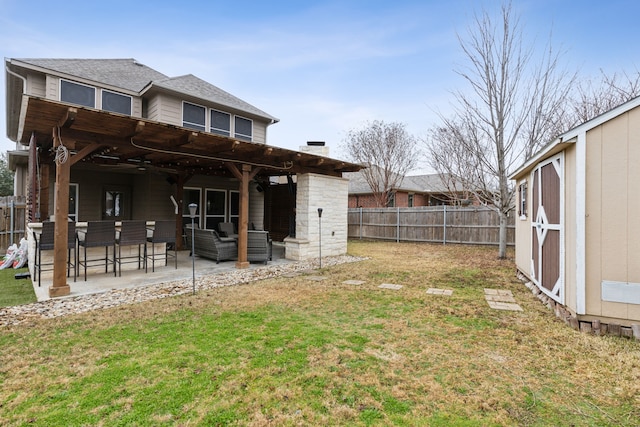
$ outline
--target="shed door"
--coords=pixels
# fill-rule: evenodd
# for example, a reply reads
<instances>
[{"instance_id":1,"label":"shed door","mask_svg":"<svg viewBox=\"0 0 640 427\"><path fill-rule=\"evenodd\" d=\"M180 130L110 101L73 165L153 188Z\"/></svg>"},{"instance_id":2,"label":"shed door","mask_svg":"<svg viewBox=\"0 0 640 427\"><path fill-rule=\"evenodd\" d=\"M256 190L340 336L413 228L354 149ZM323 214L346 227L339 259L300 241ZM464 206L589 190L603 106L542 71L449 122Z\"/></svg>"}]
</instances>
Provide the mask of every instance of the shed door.
<instances>
[{"instance_id":1,"label":"shed door","mask_svg":"<svg viewBox=\"0 0 640 427\"><path fill-rule=\"evenodd\" d=\"M546 294L564 305L564 283L563 279L564 271L564 237L563 222L564 216L563 199L563 173L564 159L562 153L539 164L533 172L532 177L533 186L532 191L532 266L531 264L533 282Z\"/></svg>"}]
</instances>

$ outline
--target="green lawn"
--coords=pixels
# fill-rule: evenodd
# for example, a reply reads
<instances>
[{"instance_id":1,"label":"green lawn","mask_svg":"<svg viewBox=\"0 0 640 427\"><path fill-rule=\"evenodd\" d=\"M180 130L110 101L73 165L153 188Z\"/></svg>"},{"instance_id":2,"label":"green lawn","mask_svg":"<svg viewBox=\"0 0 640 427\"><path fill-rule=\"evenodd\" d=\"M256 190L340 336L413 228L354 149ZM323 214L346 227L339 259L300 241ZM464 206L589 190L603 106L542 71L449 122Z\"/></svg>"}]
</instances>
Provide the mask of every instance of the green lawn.
<instances>
[{"instance_id":1,"label":"green lawn","mask_svg":"<svg viewBox=\"0 0 640 427\"><path fill-rule=\"evenodd\" d=\"M640 417L640 343L614 337L597 337L576 332L558 320L514 277L514 263L495 259L496 248L409 244L350 242L348 251L371 259L308 273L314 276L322 274L327 280L313 280L307 275L277 278L188 295L49 320L38 320L0 330L0 424L10 426L125 426L224 425L279 426L317 425L382 426L537 426L560 425L589 426L636 426ZM484 299L484 288L510 289L524 312L492 310ZM454 289L451 297L426 295L429 287ZM401 284L399 291L378 288L381 283ZM344 280L365 280L362 285L346 285Z\"/></svg>"},{"instance_id":2,"label":"green lawn","mask_svg":"<svg viewBox=\"0 0 640 427\"><path fill-rule=\"evenodd\" d=\"M15 274L28 272L27 268L16 269L8 268L0 271L0 307L4 307L31 303L36 301L36 297L34 292L32 283L30 279L15 279Z\"/></svg>"}]
</instances>

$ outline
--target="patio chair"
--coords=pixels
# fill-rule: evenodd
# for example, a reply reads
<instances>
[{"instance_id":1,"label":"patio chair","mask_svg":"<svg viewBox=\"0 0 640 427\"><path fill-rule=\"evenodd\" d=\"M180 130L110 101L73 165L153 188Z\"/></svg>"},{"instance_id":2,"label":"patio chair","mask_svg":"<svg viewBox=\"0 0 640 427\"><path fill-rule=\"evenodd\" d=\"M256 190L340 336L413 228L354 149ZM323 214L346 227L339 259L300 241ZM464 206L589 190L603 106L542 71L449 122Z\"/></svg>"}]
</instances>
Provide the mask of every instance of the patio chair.
<instances>
[{"instance_id":1,"label":"patio chair","mask_svg":"<svg viewBox=\"0 0 640 427\"><path fill-rule=\"evenodd\" d=\"M155 259L162 254L155 254L155 243L166 243L164 256L165 266L168 264L168 257L170 256L174 258L175 263L175 267L177 270L177 255L176 232L176 222L173 220L159 220L161 221L156 221L151 236L146 238L151 245L151 255L147 255L145 256L147 260L151 260L153 273L155 270ZM145 271L147 271L148 264L145 260ZM169 253L170 244L174 254Z\"/></svg>"},{"instance_id":2,"label":"patio chair","mask_svg":"<svg viewBox=\"0 0 640 427\"><path fill-rule=\"evenodd\" d=\"M82 260L78 259L78 264L84 267L84 279L86 282L87 272L88 263L95 263L104 261L105 265L105 273L107 273L109 264L113 265L114 276L116 276L115 259L115 221L88 221L86 231L80 230L77 231L77 249L79 254L80 247L83 247L83 256ZM87 248L94 247L105 247L105 253L104 258L99 258L87 260ZM113 248L114 259L109 258L109 247Z\"/></svg>"},{"instance_id":3,"label":"patio chair","mask_svg":"<svg viewBox=\"0 0 640 427\"><path fill-rule=\"evenodd\" d=\"M247 243L247 258L248 262L259 261L265 264L270 260L272 260L272 240L269 235L268 231L248 230Z\"/></svg>"},{"instance_id":4,"label":"patio chair","mask_svg":"<svg viewBox=\"0 0 640 427\"><path fill-rule=\"evenodd\" d=\"M222 222L218 224L218 227L219 233L221 237L225 237L236 238L237 240L238 235L237 230L236 232L234 223L230 222Z\"/></svg>"},{"instance_id":5,"label":"patio chair","mask_svg":"<svg viewBox=\"0 0 640 427\"><path fill-rule=\"evenodd\" d=\"M44 267L52 266L43 270L48 271L53 270L53 263L42 264L42 250L54 250L54 242L55 222L46 221L42 223L42 233L38 236L34 230L33 235L36 247L34 266L34 273L37 273L37 278L38 286L41 286L41 273ZM77 275L77 266L75 228L75 222L68 222L68 244L67 271L67 277L70 277L71 267L73 267L74 274L73 277L75 283ZM71 264L71 250L73 249L74 259Z\"/></svg>"},{"instance_id":6,"label":"patio chair","mask_svg":"<svg viewBox=\"0 0 640 427\"><path fill-rule=\"evenodd\" d=\"M116 241L117 253L115 257L115 261L118 266L118 275L121 276L122 264L138 262L138 269L140 269L142 264L146 265L146 251L147 235L146 222L143 220L134 220L132 221L122 221L120 229L116 236ZM137 255L131 254L122 256L122 246L137 246L138 251ZM142 245L145 251L140 250Z\"/></svg>"}]
</instances>

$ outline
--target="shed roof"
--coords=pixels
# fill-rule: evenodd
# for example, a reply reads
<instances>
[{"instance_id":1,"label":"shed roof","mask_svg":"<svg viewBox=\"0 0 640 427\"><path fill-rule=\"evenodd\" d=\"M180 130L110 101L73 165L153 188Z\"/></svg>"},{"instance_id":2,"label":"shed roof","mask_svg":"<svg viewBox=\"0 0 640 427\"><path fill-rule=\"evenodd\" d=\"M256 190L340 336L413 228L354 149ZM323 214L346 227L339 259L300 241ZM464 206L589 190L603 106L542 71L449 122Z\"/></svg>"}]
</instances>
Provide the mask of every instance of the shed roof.
<instances>
[{"instance_id":1,"label":"shed roof","mask_svg":"<svg viewBox=\"0 0 640 427\"><path fill-rule=\"evenodd\" d=\"M568 146L576 142L577 137L607 122L620 115L640 106L640 96L628 101L606 112L571 129L557 137L556 139L550 142L525 162L509 176L509 179L514 180L519 178L533 169L537 163L563 150Z\"/></svg>"}]
</instances>

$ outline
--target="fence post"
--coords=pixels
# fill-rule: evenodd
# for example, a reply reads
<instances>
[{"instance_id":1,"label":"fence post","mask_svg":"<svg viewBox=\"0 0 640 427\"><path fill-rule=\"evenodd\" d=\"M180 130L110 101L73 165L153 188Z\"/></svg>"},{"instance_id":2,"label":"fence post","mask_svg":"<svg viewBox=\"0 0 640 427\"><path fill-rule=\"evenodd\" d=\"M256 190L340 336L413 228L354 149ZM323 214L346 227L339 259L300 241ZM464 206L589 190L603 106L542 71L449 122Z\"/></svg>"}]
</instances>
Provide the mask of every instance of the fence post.
<instances>
[{"instance_id":1,"label":"fence post","mask_svg":"<svg viewBox=\"0 0 640 427\"><path fill-rule=\"evenodd\" d=\"M446 245L446 237L447 217L447 211L446 207L447 205L446 204L441 206L443 206L443 245Z\"/></svg>"},{"instance_id":2,"label":"fence post","mask_svg":"<svg viewBox=\"0 0 640 427\"><path fill-rule=\"evenodd\" d=\"M359 223L360 221L359 228L359 239L362 240L363 219L363 209L361 206L359 209Z\"/></svg>"},{"instance_id":3,"label":"fence post","mask_svg":"<svg viewBox=\"0 0 640 427\"><path fill-rule=\"evenodd\" d=\"M398 244L400 241L400 209L398 205L396 208L397 213L396 218L397 218L396 223L396 240Z\"/></svg>"},{"instance_id":4,"label":"fence post","mask_svg":"<svg viewBox=\"0 0 640 427\"><path fill-rule=\"evenodd\" d=\"M13 199L11 199L9 204L10 210L10 244L11 246L14 242L14 209L15 205Z\"/></svg>"}]
</instances>

